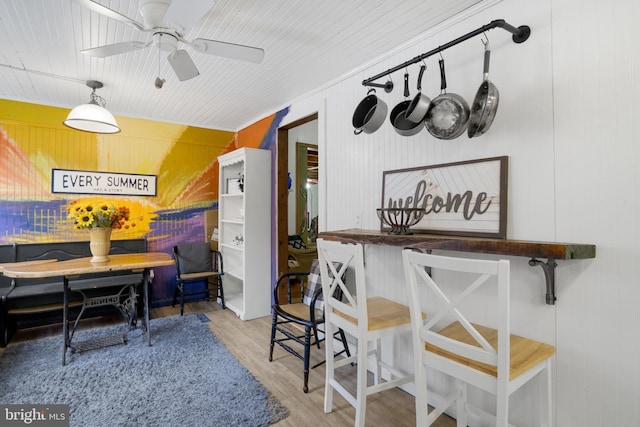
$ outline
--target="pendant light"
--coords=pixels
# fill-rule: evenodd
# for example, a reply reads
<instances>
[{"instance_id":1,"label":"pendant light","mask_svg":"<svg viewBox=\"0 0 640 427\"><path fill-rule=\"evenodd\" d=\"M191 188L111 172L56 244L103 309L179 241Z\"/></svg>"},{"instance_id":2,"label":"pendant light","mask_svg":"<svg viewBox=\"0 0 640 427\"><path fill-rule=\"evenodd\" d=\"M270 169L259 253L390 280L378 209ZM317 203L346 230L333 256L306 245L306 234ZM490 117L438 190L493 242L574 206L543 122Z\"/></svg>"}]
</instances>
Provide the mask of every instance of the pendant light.
<instances>
[{"instance_id":1,"label":"pendant light","mask_svg":"<svg viewBox=\"0 0 640 427\"><path fill-rule=\"evenodd\" d=\"M95 93L96 89L102 88L103 84L100 81L90 80L85 83L89 88L93 89L89 103L80 105L74 108L63 123L67 126L78 130L95 133L110 134L120 132L120 129L113 115L104 107L106 103L103 98L99 96Z\"/></svg>"}]
</instances>

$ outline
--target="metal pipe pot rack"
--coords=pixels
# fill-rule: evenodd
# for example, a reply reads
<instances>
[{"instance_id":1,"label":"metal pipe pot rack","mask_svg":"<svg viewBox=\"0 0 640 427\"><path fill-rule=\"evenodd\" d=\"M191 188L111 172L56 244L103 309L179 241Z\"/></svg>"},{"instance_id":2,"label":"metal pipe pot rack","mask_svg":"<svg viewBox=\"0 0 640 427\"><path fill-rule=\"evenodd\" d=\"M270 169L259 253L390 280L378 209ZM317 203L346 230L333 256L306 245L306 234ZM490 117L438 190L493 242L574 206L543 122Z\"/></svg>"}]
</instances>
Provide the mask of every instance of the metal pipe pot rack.
<instances>
[{"instance_id":1,"label":"metal pipe pot rack","mask_svg":"<svg viewBox=\"0 0 640 427\"><path fill-rule=\"evenodd\" d=\"M512 40L516 43L522 43L529 38L531 31L529 26L523 25L516 28L502 19L498 19L490 22L490 23L453 40L430 51L420 55L412 59L367 79L363 80L362 85L367 86L384 88L387 93L393 91L393 82L389 80L383 84L378 83L374 83L374 81L419 62L431 56L439 53L447 49L471 38L484 33L489 30L496 28L501 28L512 33Z\"/></svg>"}]
</instances>

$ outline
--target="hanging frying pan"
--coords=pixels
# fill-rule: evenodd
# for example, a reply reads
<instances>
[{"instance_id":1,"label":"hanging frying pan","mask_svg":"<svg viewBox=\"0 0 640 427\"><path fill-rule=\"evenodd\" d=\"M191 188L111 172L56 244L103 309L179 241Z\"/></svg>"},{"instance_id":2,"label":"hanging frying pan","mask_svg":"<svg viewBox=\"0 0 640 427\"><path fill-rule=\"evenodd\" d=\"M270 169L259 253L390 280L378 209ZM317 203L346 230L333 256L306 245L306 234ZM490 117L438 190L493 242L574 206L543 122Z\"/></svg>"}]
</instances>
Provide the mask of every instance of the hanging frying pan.
<instances>
[{"instance_id":1,"label":"hanging frying pan","mask_svg":"<svg viewBox=\"0 0 640 427\"><path fill-rule=\"evenodd\" d=\"M499 100L499 92L495 85L489 79L489 71L490 53L489 44L488 40L485 45L483 72L483 81L478 89L471 107L470 118L468 128L468 137L471 138L479 136L485 133L491 125L495 117L497 111Z\"/></svg>"},{"instance_id":2,"label":"hanging frying pan","mask_svg":"<svg viewBox=\"0 0 640 427\"><path fill-rule=\"evenodd\" d=\"M379 129L384 122L388 109L387 105L375 95L375 89L371 88L367 93L367 95L359 104L356 108L353 115L352 122L355 129L354 134L358 135L363 132L369 134L374 132Z\"/></svg>"},{"instance_id":3,"label":"hanging frying pan","mask_svg":"<svg viewBox=\"0 0 640 427\"><path fill-rule=\"evenodd\" d=\"M418 93L419 94L415 95L405 114L407 120L417 124L422 122L425 117L431 101L429 97L422 93L421 88L422 81L423 75L426 69L426 65L422 65L419 72L417 87Z\"/></svg>"},{"instance_id":4,"label":"hanging frying pan","mask_svg":"<svg viewBox=\"0 0 640 427\"><path fill-rule=\"evenodd\" d=\"M440 58L439 62L441 78L441 94L432 100L425 118L425 126L431 135L439 139L448 140L456 138L462 134L466 129L469 121L470 114L468 104L460 95L446 92L446 80L444 64L444 60Z\"/></svg>"},{"instance_id":5,"label":"hanging frying pan","mask_svg":"<svg viewBox=\"0 0 640 427\"><path fill-rule=\"evenodd\" d=\"M407 120L405 114L412 101L408 99L405 100L396 105L392 110L390 114L390 121L392 124L395 131L402 136L411 136L417 134L422 128L421 123L415 123ZM408 73L405 73L404 80L404 94L405 98L409 97L409 92L408 81L409 77Z\"/></svg>"}]
</instances>

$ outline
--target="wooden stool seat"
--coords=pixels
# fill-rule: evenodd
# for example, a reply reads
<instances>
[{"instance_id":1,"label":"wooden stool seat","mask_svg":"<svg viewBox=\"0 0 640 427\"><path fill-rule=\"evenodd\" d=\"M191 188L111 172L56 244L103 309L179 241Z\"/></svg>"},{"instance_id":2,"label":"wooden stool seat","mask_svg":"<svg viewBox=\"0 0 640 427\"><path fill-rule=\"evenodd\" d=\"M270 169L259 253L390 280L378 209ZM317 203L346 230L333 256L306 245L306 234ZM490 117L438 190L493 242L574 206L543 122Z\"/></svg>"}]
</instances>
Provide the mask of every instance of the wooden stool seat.
<instances>
[{"instance_id":1,"label":"wooden stool seat","mask_svg":"<svg viewBox=\"0 0 640 427\"><path fill-rule=\"evenodd\" d=\"M544 362L555 354L555 347L551 345L513 334L510 334L510 381L518 377L540 363ZM497 367L491 365L478 362L472 359L448 352L434 345L426 344L425 347L427 350L491 375L497 378ZM461 324L462 323L455 321L439 331L439 334L452 339L472 345L481 347ZM496 329L483 326L476 324L472 324L478 331L494 348L498 349L498 332Z\"/></svg>"},{"instance_id":2,"label":"wooden stool seat","mask_svg":"<svg viewBox=\"0 0 640 427\"><path fill-rule=\"evenodd\" d=\"M368 323L368 330L371 331L392 327L406 325L409 331L411 327L411 320L409 307L405 305L397 303L384 297L375 296L367 299ZM343 317L354 325L358 324L357 319L340 312L336 309L336 314Z\"/></svg>"}]
</instances>

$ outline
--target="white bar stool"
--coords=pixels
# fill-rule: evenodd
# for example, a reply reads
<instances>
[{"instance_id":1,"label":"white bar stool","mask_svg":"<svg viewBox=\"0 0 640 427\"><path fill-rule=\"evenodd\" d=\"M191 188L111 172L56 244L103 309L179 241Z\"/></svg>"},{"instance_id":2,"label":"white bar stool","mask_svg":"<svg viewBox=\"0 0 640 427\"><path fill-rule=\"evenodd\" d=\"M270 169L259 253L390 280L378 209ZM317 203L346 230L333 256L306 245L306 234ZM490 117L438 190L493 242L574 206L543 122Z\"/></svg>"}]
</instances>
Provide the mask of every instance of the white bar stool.
<instances>
[{"instance_id":1,"label":"white bar stool","mask_svg":"<svg viewBox=\"0 0 640 427\"><path fill-rule=\"evenodd\" d=\"M540 406L540 425L553 426L551 362L556 350L552 345L510 334L510 264L508 260L480 260L427 254L405 249L402 254L405 272L410 288L410 292L416 384L416 426L429 426L448 408L456 402L457 427L468 426L467 413L472 411L479 416L489 419L491 425L502 427L509 426L509 396L540 373L546 373L546 384ZM430 392L426 372L427 366L456 379L451 392L438 407L428 414L427 397ZM462 303L482 287L483 304L496 302L497 328L491 328L473 323L469 320L468 305ZM495 415L474 407L467 402L467 383L496 396ZM421 316L421 301L434 298L441 310L431 313L427 322ZM436 283L433 276L445 270L451 272L446 274L448 281L442 279ZM460 292L453 297L450 284L454 279ZM431 275L426 272L431 268Z\"/></svg>"},{"instance_id":2,"label":"white bar stool","mask_svg":"<svg viewBox=\"0 0 640 427\"><path fill-rule=\"evenodd\" d=\"M381 360L381 338L411 331L411 321L409 307L382 297L367 298L366 292L363 248L362 244L346 244L318 239L317 243L325 307L326 336L330 336L340 328L357 339L357 354L336 360L332 357L326 357L326 375L324 412L328 413L333 411L333 390L337 391L356 409L355 426L361 427L365 425L366 402L367 396L414 381L414 376L396 369ZM357 390L355 395L348 391L334 376L335 369L352 363L357 362ZM367 385L368 356L373 356L376 362L372 370L374 374L374 385ZM345 284L346 273L348 269L355 274L355 295ZM332 339L325 342L326 354L331 356L335 354ZM390 375L389 381L381 382L381 368L386 368ZM374 341L373 349L369 351L368 346L369 341Z\"/></svg>"}]
</instances>

